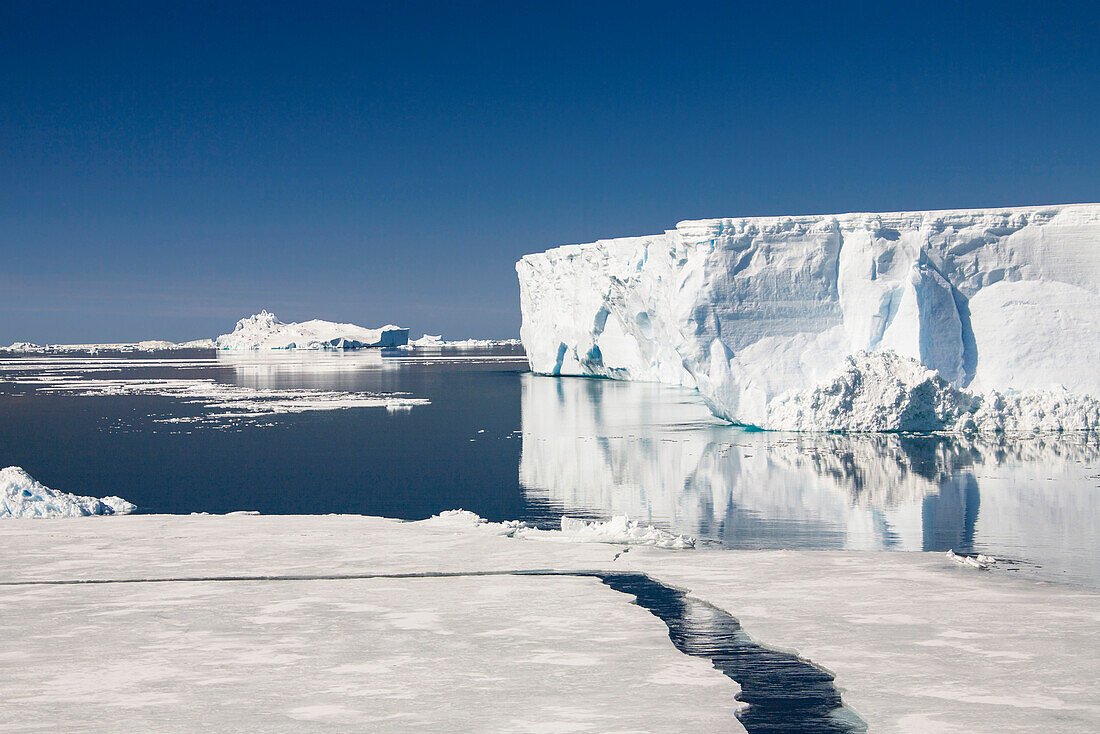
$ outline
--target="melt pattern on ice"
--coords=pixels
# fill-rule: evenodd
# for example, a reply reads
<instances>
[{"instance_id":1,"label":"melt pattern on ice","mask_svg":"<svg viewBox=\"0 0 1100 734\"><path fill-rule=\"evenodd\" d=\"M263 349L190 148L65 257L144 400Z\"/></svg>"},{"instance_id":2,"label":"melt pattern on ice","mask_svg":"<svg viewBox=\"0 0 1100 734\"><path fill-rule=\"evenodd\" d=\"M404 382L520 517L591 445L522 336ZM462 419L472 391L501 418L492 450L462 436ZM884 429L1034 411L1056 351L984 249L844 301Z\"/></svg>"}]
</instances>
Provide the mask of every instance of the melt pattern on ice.
<instances>
[{"instance_id":1,"label":"melt pattern on ice","mask_svg":"<svg viewBox=\"0 0 1100 734\"><path fill-rule=\"evenodd\" d=\"M36 518L123 514L134 512L136 506L116 496L100 498L76 495L52 489L38 482L20 467L12 466L0 470L0 518Z\"/></svg>"},{"instance_id":2,"label":"melt pattern on ice","mask_svg":"<svg viewBox=\"0 0 1100 734\"><path fill-rule=\"evenodd\" d=\"M534 371L545 374L598 376L696 387L717 417L775 430L895 430L1054 431L1098 428L1100 337L1100 204L973 210L724 219L686 221L660 235L605 240L528 255L518 262L523 322L520 335Z\"/></svg>"}]
</instances>

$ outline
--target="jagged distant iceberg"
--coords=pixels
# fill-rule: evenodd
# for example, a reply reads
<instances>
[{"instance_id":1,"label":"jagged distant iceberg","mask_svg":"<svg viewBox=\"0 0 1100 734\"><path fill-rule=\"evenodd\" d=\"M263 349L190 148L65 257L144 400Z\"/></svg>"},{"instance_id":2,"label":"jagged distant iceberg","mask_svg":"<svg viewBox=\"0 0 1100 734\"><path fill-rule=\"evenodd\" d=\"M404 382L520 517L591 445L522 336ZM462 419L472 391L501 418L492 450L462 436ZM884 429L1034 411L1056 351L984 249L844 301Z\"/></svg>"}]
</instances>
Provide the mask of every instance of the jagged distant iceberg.
<instances>
[{"instance_id":1,"label":"jagged distant iceberg","mask_svg":"<svg viewBox=\"0 0 1100 734\"><path fill-rule=\"evenodd\" d=\"M342 350L375 347L389 348L402 346L408 343L409 329L392 325L387 325L377 329L370 329L347 323L337 323L316 319L298 323L283 323L273 314L263 310L258 314L239 320L233 332L219 336L215 341L216 348L222 350L253 350L286 349L313 350L329 349Z\"/></svg>"},{"instance_id":2,"label":"jagged distant iceberg","mask_svg":"<svg viewBox=\"0 0 1100 734\"><path fill-rule=\"evenodd\" d=\"M517 265L521 288L522 340L534 372L559 375L588 375L696 386L714 413L729 420L768 428L812 430L1057 430L1100 428L1100 204L975 210L698 220L683 222L661 235L604 240L527 255Z\"/></svg>"},{"instance_id":3,"label":"jagged distant iceberg","mask_svg":"<svg viewBox=\"0 0 1100 734\"><path fill-rule=\"evenodd\" d=\"M0 518L25 518L68 517L99 515L126 514L135 511L136 506L116 496L100 498L76 495L52 489L38 482L20 467L11 466L0 470Z\"/></svg>"}]
</instances>

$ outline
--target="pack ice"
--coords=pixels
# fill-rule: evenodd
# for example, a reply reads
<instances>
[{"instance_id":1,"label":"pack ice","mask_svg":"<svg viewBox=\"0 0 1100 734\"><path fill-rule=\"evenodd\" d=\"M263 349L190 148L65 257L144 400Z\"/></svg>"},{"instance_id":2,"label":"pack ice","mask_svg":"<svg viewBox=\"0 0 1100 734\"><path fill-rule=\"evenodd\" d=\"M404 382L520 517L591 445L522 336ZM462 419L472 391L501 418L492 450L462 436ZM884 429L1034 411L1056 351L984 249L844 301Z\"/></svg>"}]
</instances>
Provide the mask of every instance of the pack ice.
<instances>
[{"instance_id":1,"label":"pack ice","mask_svg":"<svg viewBox=\"0 0 1100 734\"><path fill-rule=\"evenodd\" d=\"M238 321L233 332L219 336L215 342L216 348L223 350L301 349L308 350L334 349L341 350L371 347L396 347L404 345L408 342L409 329L391 325L370 329L347 323L338 323L316 319L297 323L282 323L273 313L263 310L259 313Z\"/></svg>"},{"instance_id":2,"label":"pack ice","mask_svg":"<svg viewBox=\"0 0 1100 734\"><path fill-rule=\"evenodd\" d=\"M1080 430L1100 426L1100 204L1079 204L995 209L688 220L659 235L602 240L526 256L517 263L521 294L522 340L534 372L556 375L586 375L696 386L712 411L726 420L773 429L816 430Z\"/></svg>"},{"instance_id":3,"label":"pack ice","mask_svg":"<svg viewBox=\"0 0 1100 734\"><path fill-rule=\"evenodd\" d=\"M118 497L112 496L99 498L76 495L52 489L38 482L20 467L11 466L0 470L0 518L22 517L27 518L50 517L70 517L96 515L126 514L136 509L134 505Z\"/></svg>"}]
</instances>

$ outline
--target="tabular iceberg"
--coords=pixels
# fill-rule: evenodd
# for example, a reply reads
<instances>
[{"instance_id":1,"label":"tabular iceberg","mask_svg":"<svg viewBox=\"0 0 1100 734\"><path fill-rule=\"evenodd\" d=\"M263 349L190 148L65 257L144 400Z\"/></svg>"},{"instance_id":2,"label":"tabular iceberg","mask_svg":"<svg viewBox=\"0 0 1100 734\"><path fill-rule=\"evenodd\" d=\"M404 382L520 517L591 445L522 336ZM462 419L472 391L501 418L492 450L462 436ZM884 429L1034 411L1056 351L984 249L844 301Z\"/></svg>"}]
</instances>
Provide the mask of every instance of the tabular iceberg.
<instances>
[{"instance_id":1,"label":"tabular iceberg","mask_svg":"<svg viewBox=\"0 0 1100 734\"><path fill-rule=\"evenodd\" d=\"M239 320L233 332L219 336L215 341L216 348L223 350L301 349L308 350L334 349L341 350L374 347L391 348L405 345L408 341L409 329L392 325L387 325L374 330L347 323L337 323L316 319L298 323L283 323L273 314L263 310L258 314Z\"/></svg>"},{"instance_id":2,"label":"tabular iceberg","mask_svg":"<svg viewBox=\"0 0 1100 734\"><path fill-rule=\"evenodd\" d=\"M1062 430L1100 427L1100 204L973 210L689 220L660 235L603 240L525 256L518 264L523 322L520 334L534 372L558 375L586 375L696 386L715 415L737 422L775 429L890 430L994 429L999 430ZM891 406L873 404L890 395Z\"/></svg>"}]
</instances>

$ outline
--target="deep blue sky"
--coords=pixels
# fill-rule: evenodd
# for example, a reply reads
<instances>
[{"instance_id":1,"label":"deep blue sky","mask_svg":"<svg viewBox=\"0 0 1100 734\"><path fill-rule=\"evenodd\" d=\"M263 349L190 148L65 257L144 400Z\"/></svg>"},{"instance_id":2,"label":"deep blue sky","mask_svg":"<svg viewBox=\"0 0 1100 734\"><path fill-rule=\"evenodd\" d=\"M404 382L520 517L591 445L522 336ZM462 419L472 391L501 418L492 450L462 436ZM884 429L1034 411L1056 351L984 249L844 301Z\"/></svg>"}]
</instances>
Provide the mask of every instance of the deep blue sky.
<instances>
[{"instance_id":1,"label":"deep blue sky","mask_svg":"<svg viewBox=\"0 0 1100 734\"><path fill-rule=\"evenodd\" d=\"M229 330L237 318L266 306L285 320L320 317L369 325L393 322L454 338L515 336L520 321L514 261L523 254L570 242L661 231L682 219L705 217L1100 201L1100 4L1020 3L651 3L197 2L71 3L1 1L0 16L0 341L72 342L211 336Z\"/></svg>"}]
</instances>

